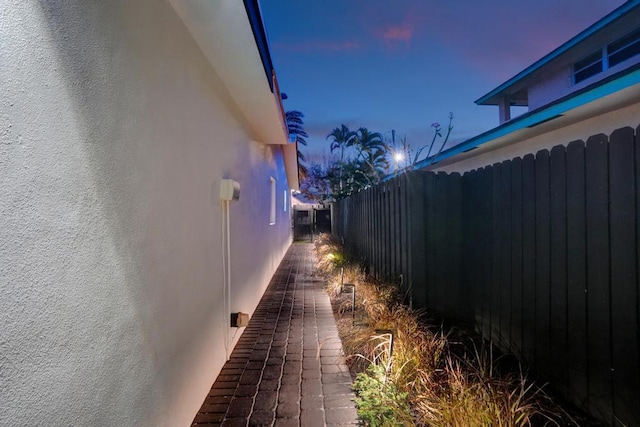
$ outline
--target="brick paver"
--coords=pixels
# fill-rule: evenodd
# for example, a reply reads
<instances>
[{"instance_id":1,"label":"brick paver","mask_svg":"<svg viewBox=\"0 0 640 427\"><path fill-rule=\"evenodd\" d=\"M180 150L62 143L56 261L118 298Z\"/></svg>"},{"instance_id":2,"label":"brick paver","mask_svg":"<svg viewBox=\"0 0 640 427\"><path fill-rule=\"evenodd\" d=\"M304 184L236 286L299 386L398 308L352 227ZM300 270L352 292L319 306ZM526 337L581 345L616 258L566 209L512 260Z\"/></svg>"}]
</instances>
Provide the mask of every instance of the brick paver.
<instances>
[{"instance_id":1,"label":"brick paver","mask_svg":"<svg viewBox=\"0 0 640 427\"><path fill-rule=\"evenodd\" d=\"M329 299L323 288L323 283L312 276L316 263L314 244L297 242L290 247L228 361L223 368L191 425L242 426L345 426L358 424L351 388L351 378L343 357L341 344Z\"/></svg>"}]
</instances>

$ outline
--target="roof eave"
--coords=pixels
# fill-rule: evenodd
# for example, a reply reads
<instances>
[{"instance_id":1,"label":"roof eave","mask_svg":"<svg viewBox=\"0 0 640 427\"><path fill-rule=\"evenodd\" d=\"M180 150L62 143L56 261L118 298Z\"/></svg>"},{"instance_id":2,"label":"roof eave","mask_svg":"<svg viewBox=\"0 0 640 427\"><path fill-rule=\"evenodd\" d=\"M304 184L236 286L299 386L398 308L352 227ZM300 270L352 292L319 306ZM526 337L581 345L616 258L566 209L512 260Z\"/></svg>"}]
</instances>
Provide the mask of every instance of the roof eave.
<instances>
[{"instance_id":1,"label":"roof eave","mask_svg":"<svg viewBox=\"0 0 640 427\"><path fill-rule=\"evenodd\" d=\"M440 166L453 162L453 158L494 140L505 137L525 128L531 128L560 116L568 113L572 110L605 97L640 84L640 64L637 65L583 89L545 106L527 113L444 151L435 158L431 157L420 162L416 165L416 169L421 169ZM536 136L532 134L528 138Z\"/></svg>"},{"instance_id":2,"label":"roof eave","mask_svg":"<svg viewBox=\"0 0 640 427\"><path fill-rule=\"evenodd\" d=\"M625 3L568 41L517 74L513 77L475 101L476 105L494 105L497 103L496 98L503 92L519 82L564 53L611 23L625 15L640 4L640 0L630 0Z\"/></svg>"},{"instance_id":3,"label":"roof eave","mask_svg":"<svg viewBox=\"0 0 640 427\"><path fill-rule=\"evenodd\" d=\"M252 138L264 144L288 144L288 135L285 119L269 53L261 16L257 8L250 14L243 2L231 1L218 1L204 2L185 0L169 0L172 4L226 88L231 98L242 114ZM247 0L246 4L254 4L256 0ZM263 34L257 38L256 34Z\"/></svg>"}]
</instances>

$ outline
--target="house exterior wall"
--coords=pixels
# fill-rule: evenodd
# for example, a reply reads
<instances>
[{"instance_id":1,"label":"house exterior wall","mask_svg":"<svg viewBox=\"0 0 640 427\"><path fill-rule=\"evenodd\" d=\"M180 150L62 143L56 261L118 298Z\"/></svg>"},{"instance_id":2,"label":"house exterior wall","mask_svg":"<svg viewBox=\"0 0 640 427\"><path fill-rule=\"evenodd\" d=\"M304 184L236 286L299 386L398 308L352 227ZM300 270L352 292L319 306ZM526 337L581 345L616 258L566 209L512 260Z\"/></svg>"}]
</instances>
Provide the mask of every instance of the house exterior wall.
<instances>
[{"instance_id":1,"label":"house exterior wall","mask_svg":"<svg viewBox=\"0 0 640 427\"><path fill-rule=\"evenodd\" d=\"M532 111L566 95L572 90L572 85L571 66L567 65L548 72L537 81L531 84L528 88L528 101L529 111Z\"/></svg>"},{"instance_id":2,"label":"house exterior wall","mask_svg":"<svg viewBox=\"0 0 640 427\"><path fill-rule=\"evenodd\" d=\"M480 150L487 150L486 146L480 146L477 151L471 152L476 154L459 161L438 167L438 165L429 169L434 171L455 172L463 173L507 160L531 154L544 149L549 149L557 145L566 145L575 140L585 140L592 135L601 133L608 135L616 129L627 126L637 127L639 123L640 111L640 103L635 103L626 107L622 108L546 132L530 138L526 138L502 147L483 152Z\"/></svg>"},{"instance_id":3,"label":"house exterior wall","mask_svg":"<svg viewBox=\"0 0 640 427\"><path fill-rule=\"evenodd\" d=\"M231 178L241 183L240 200L231 204L231 309L252 312L291 241L289 212L282 209L284 191L288 189L281 148L253 141L239 109L169 3L149 0L96 2L76 0L53 2L1 0L0 43L0 255L0 425L41 425L188 426L225 360L223 341L229 324L223 309L222 242L222 205L218 198L219 179ZM277 181L276 225L269 225L270 176Z\"/></svg>"},{"instance_id":4,"label":"house exterior wall","mask_svg":"<svg viewBox=\"0 0 640 427\"><path fill-rule=\"evenodd\" d=\"M606 45L627 35L632 31L638 28L638 21L640 17L640 9L635 9L619 19L614 25L607 26L554 61L546 65L539 71L530 77L530 81L527 85L529 111L534 110L610 76L634 65L640 63L640 56L633 57L585 80L576 84L572 83L572 68L574 63L595 52L603 49Z\"/></svg>"},{"instance_id":5,"label":"house exterior wall","mask_svg":"<svg viewBox=\"0 0 640 427\"><path fill-rule=\"evenodd\" d=\"M550 70L537 81L529 86L528 93L529 111L535 110L556 100L586 87L595 82L606 78L625 69L640 63L640 56L635 56L592 77L577 84L572 84L572 64Z\"/></svg>"}]
</instances>

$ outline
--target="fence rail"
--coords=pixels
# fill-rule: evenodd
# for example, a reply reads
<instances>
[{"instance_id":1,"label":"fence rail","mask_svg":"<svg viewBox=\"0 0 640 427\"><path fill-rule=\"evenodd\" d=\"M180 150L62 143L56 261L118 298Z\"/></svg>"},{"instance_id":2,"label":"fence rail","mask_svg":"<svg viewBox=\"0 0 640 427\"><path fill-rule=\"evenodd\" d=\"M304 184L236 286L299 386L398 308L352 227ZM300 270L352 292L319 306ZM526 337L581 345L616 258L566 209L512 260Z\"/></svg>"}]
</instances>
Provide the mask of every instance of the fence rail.
<instances>
[{"instance_id":1,"label":"fence rail","mask_svg":"<svg viewBox=\"0 0 640 427\"><path fill-rule=\"evenodd\" d=\"M419 171L410 172L333 204L333 233L344 238L347 247L359 254L372 276L397 280L402 274L406 295L416 307L427 308L431 314L473 326L481 335L530 363L570 400L612 425L640 425L640 246L640 150L637 131L629 127L616 130L610 136L594 135L585 142L577 141L460 175Z\"/></svg>"}]
</instances>

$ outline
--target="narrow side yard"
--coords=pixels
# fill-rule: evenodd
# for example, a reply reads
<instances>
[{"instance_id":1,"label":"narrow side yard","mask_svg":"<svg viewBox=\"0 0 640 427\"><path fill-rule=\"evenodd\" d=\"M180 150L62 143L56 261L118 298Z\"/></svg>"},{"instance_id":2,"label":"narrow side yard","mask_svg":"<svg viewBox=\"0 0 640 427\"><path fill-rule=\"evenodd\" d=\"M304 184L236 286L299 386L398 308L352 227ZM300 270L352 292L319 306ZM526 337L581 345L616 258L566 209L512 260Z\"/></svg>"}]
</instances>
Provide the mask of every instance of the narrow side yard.
<instances>
[{"instance_id":1,"label":"narrow side yard","mask_svg":"<svg viewBox=\"0 0 640 427\"><path fill-rule=\"evenodd\" d=\"M313 276L317 265L313 243L295 243L290 247L235 348L204 401L192 425L227 426L296 426L313 427L358 425L354 407L351 379L342 356L342 349L330 303L321 281Z\"/></svg>"}]
</instances>

